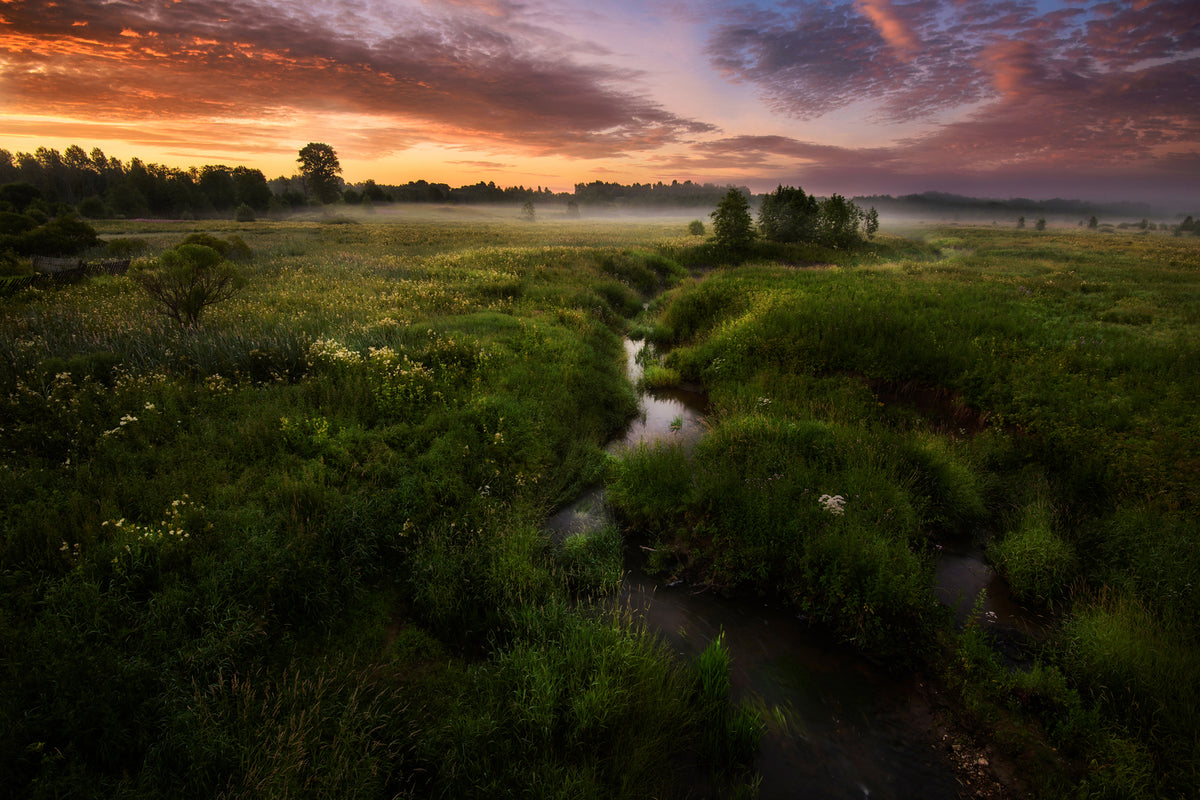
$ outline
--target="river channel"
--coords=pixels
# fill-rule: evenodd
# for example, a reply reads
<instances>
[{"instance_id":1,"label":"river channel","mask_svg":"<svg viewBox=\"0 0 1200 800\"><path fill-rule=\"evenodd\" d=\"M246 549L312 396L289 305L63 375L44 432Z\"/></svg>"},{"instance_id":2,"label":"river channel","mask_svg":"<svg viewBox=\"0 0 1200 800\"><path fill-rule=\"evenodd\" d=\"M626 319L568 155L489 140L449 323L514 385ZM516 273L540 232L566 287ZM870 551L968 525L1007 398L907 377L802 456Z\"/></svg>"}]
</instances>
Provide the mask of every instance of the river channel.
<instances>
[{"instance_id":1,"label":"river channel","mask_svg":"<svg viewBox=\"0 0 1200 800\"><path fill-rule=\"evenodd\" d=\"M792 612L753 601L728 599L678 584L669 585L640 571L636 554L630 554L619 599L681 656L695 659L722 631L731 662L734 701L752 703L766 725L755 766L762 777L759 797L834 800L857 798L948 800L960 797L960 786L937 725L935 703L916 678L898 678L822 633L810 628ZM621 439L610 444L611 453L660 440L691 442L702 436L706 399L698 393L677 392L641 392L639 414ZM937 596L963 619L980 591L987 590L985 611L992 620L1007 622L1015 612L1004 588L978 552L967 546L944 548L939 558ZM548 521L547 530L554 536L585 535L610 522L602 488L596 486ZM641 369L637 361L639 342L625 341L630 379L636 383Z\"/></svg>"}]
</instances>

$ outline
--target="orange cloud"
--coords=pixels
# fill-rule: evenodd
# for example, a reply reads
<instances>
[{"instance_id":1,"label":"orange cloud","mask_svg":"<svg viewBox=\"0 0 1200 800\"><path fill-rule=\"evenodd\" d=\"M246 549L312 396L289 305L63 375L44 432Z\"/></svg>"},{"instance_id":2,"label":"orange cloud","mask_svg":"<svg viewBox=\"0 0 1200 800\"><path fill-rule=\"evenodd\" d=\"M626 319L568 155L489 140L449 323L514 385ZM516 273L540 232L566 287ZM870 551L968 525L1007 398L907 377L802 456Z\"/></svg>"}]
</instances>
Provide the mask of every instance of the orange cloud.
<instances>
[{"instance_id":1,"label":"orange cloud","mask_svg":"<svg viewBox=\"0 0 1200 800\"><path fill-rule=\"evenodd\" d=\"M892 48L907 57L915 55L919 49L919 41L907 22L898 15L889 0L855 0L855 8L871 21L882 37Z\"/></svg>"}]
</instances>

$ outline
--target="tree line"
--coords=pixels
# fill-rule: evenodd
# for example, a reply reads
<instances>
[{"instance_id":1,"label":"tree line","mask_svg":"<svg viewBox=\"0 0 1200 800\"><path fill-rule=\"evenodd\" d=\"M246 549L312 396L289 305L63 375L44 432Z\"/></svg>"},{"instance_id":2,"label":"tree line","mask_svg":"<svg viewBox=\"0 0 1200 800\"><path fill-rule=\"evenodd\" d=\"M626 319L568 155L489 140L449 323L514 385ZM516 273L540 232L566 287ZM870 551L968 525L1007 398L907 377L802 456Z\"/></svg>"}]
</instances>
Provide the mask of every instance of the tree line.
<instances>
[{"instance_id":1,"label":"tree line","mask_svg":"<svg viewBox=\"0 0 1200 800\"><path fill-rule=\"evenodd\" d=\"M473 204L478 203L562 203L569 212L585 207L715 206L729 187L685 181L623 184L599 181L576 184L573 192L555 192L546 187L502 187L491 181L455 187L421 179L402 184L383 184L370 179L357 183L344 182L335 149L324 143L309 143L299 151L297 173L268 180L261 170L243 166L209 165L184 169L145 162L136 156L125 163L95 147L90 152L75 144L63 151L41 146L31 153L0 150L0 212L52 217L72 210L87 218L124 217L187 218L283 213L314 205L343 204L355 206L395 203Z\"/></svg>"}]
</instances>

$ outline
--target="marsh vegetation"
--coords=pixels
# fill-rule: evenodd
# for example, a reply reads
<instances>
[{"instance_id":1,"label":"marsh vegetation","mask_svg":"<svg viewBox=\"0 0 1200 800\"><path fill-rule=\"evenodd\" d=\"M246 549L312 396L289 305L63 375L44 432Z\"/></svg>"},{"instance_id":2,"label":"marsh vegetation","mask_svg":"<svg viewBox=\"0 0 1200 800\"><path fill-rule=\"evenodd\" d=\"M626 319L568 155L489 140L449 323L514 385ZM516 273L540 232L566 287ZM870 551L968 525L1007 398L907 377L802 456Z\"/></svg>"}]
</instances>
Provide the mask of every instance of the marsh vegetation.
<instances>
[{"instance_id":1,"label":"marsh vegetation","mask_svg":"<svg viewBox=\"0 0 1200 800\"><path fill-rule=\"evenodd\" d=\"M631 613L595 603L619 585L625 541L646 545L646 569L718 594L751 595L793 612L889 669L934 680L1043 796L1176 797L1197 792L1197 493L1200 255L1197 239L1160 233L954 228L879 236L855 249L763 241L733 265L679 219L599 222L434 209L358 221L97 223L101 240L135 252L131 274L22 289L0 300L0 388L4 392L0 636L0 746L9 793L24 796L256 795L625 797L754 794L755 714L729 702L729 657L719 640L692 660L678 658ZM1050 620L1044 635L1003 649L983 612L958 625L934 591L937 550L965 538L982 548L1018 599ZM245 244L241 290L206 308L201 326L165 318L135 276L196 233ZM649 341L648 384L702 388L710 403L703 437L605 452L637 407L623 368L626 335ZM564 543L543 533L548 516L600 481L622 526Z\"/></svg>"}]
</instances>

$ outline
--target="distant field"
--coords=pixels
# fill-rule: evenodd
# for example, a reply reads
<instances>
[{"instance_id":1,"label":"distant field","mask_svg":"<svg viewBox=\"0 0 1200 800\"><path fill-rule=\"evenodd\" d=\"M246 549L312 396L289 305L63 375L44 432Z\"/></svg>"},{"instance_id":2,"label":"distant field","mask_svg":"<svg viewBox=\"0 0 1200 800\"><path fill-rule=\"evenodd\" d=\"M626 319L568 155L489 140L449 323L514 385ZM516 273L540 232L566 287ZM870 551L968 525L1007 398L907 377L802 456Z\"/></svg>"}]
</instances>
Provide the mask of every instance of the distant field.
<instances>
[{"instance_id":1,"label":"distant field","mask_svg":"<svg viewBox=\"0 0 1200 800\"><path fill-rule=\"evenodd\" d=\"M622 575L622 534L656 542L654 569L723 590L760 593L795 609L896 670L919 670L954 694L965 722L991 732L1047 796L1179 797L1199 790L1196 508L1200 479L1200 239L1153 232L946 226L883 233L859 252L764 246L741 265L727 264L686 227L698 214L521 220L517 209L404 209L397 213L279 222L103 222L100 237L132 252L135 271L194 232L245 243L251 257L234 263L246 286L187 330L167 319L128 274L23 290L0 299L1 470L0 757L17 795L284 794L474 796L615 797L665 796L700 781L717 793L750 795L754 719L729 707L720 654L681 664L627 619L580 613L578 601L612 592ZM932 558L939 544L963 535L976 539L1019 598L1054 621L1016 672L996 653L983 620L958 631L932 597ZM602 449L637 407L621 363L627 334L653 342L655 382L699 384L714 402L707 435L692 454L661 447L608 457ZM570 549L551 546L539 528L548 515L593 482L604 482L625 525ZM837 513L819 495L843 496Z\"/></svg>"}]
</instances>

